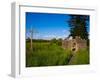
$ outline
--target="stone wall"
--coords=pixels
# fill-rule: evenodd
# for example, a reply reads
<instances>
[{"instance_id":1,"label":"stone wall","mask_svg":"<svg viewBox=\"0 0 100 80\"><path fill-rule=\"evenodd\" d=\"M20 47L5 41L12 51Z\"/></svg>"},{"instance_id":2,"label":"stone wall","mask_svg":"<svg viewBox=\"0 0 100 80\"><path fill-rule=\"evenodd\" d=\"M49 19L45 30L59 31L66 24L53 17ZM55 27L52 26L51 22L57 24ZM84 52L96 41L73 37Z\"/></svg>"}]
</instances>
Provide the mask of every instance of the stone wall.
<instances>
[{"instance_id":1,"label":"stone wall","mask_svg":"<svg viewBox=\"0 0 100 80\"><path fill-rule=\"evenodd\" d=\"M80 49L86 48L87 46L87 41L83 39L79 38L81 37L76 37L75 39L71 39L67 38L66 39L62 41L62 47L65 49L69 49L73 51L78 51Z\"/></svg>"}]
</instances>

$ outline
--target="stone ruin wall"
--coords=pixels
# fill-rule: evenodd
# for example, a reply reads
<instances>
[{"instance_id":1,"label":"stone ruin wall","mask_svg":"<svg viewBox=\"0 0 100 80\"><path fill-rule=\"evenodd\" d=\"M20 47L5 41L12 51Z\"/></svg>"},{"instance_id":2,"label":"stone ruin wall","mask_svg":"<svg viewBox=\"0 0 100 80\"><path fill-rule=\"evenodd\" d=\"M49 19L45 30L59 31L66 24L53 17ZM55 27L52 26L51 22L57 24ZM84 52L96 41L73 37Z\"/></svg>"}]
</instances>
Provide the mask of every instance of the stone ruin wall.
<instances>
[{"instance_id":1,"label":"stone ruin wall","mask_svg":"<svg viewBox=\"0 0 100 80\"><path fill-rule=\"evenodd\" d=\"M72 50L76 49L74 50L77 51L80 49L86 48L87 46L87 41L78 37L74 38L76 39L70 39L72 40L66 39L62 41L62 46L64 49L68 49Z\"/></svg>"}]
</instances>

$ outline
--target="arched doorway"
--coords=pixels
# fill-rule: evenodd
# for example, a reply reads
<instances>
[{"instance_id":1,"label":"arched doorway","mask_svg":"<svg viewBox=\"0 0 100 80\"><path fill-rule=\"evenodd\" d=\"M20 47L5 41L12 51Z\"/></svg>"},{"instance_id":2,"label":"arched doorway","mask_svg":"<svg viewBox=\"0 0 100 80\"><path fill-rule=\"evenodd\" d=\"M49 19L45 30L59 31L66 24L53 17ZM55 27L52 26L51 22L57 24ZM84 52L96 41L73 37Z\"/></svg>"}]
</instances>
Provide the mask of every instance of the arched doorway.
<instances>
[{"instance_id":1,"label":"arched doorway","mask_svg":"<svg viewBox=\"0 0 100 80\"><path fill-rule=\"evenodd\" d=\"M77 45L77 44L78 43L74 42L73 41L71 51L76 52L78 50Z\"/></svg>"}]
</instances>

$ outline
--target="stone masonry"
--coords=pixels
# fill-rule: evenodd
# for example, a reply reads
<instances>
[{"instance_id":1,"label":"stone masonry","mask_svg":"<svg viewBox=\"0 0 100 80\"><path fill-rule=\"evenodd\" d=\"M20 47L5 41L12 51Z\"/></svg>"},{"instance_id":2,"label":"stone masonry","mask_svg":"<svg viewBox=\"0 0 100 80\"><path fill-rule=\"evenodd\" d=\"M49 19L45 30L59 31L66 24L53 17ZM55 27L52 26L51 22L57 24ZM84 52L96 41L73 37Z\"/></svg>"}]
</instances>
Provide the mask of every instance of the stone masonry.
<instances>
[{"instance_id":1,"label":"stone masonry","mask_svg":"<svg viewBox=\"0 0 100 80\"><path fill-rule=\"evenodd\" d=\"M65 49L70 49L70 50L75 52L79 50L79 49L83 49L87 47L87 41L84 39L79 38L81 37L76 36L75 39L71 39L67 38L62 41L62 47Z\"/></svg>"}]
</instances>

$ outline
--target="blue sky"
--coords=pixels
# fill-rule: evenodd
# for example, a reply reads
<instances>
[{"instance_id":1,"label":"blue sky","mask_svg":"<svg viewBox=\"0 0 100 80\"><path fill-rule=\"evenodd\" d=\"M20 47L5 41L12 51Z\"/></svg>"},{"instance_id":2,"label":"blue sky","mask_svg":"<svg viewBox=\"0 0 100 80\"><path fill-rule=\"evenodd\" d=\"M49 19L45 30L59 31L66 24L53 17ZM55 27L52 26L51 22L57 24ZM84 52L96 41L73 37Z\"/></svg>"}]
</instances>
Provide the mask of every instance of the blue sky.
<instances>
[{"instance_id":1,"label":"blue sky","mask_svg":"<svg viewBox=\"0 0 100 80\"><path fill-rule=\"evenodd\" d=\"M58 38L56 39L60 38L64 39L64 38L68 37L69 33L70 35L69 29L69 25L68 27L67 19L68 21L70 17L68 16L70 15L64 14L58 14L44 13L40 13L26 12L26 37L30 37L30 33L29 32L32 27L34 31L33 36L34 39L45 39L49 40L53 38Z\"/></svg>"}]
</instances>

